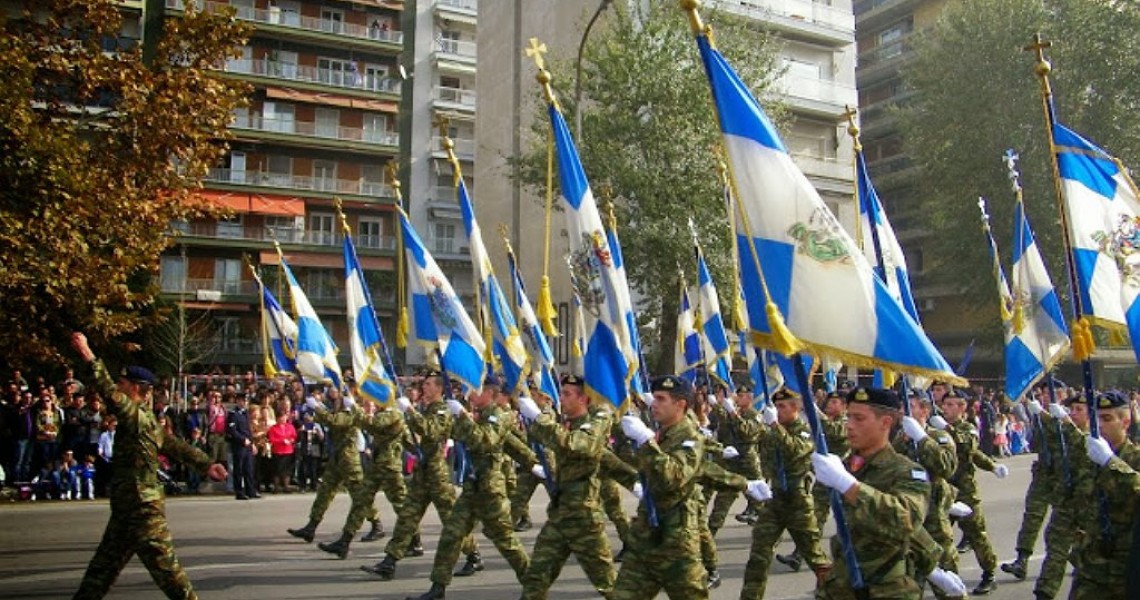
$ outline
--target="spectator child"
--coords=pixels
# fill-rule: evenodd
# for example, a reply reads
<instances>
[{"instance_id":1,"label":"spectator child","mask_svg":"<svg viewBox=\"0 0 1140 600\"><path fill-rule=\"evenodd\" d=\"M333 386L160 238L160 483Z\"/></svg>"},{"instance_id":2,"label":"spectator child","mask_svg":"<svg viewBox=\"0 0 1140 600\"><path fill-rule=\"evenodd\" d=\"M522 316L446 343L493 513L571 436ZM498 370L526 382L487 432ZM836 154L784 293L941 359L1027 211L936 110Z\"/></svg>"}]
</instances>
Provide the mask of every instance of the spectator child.
<instances>
[{"instance_id":1,"label":"spectator child","mask_svg":"<svg viewBox=\"0 0 1140 600\"><path fill-rule=\"evenodd\" d=\"M93 500L95 496L94 489L95 478L96 472L94 456L89 455L85 457L85 462L80 466L78 471L79 489L79 499Z\"/></svg>"}]
</instances>

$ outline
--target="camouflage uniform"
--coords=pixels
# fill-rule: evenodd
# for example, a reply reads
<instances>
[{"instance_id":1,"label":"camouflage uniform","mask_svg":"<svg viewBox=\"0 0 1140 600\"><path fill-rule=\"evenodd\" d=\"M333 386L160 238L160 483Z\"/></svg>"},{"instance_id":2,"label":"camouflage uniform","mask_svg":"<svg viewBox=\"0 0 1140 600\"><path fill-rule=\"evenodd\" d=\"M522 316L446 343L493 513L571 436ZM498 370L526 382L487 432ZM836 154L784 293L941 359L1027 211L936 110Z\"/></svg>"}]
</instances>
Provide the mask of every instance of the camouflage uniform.
<instances>
[{"instance_id":1,"label":"camouflage uniform","mask_svg":"<svg viewBox=\"0 0 1140 600\"><path fill-rule=\"evenodd\" d=\"M978 449L978 430L964 418L949 425L946 430L954 440L958 458L958 467L949 482L958 489L957 500L969 506L974 512L969 518L958 520L957 524L962 530L965 538L971 544L984 577L986 573L991 573L997 568L997 559L987 533L985 519L975 477L977 468L992 472L996 467L996 463Z\"/></svg>"},{"instance_id":2,"label":"camouflage uniform","mask_svg":"<svg viewBox=\"0 0 1140 600\"><path fill-rule=\"evenodd\" d=\"M547 520L537 537L530 566L522 580L524 600L544 600L552 584L557 578L569 555L573 553L595 589L605 598L611 598L616 577L599 496L598 468L607 444L608 418L598 419L587 413L581 417L568 421L564 429L548 414L540 415L530 429L530 435L545 446L547 456L556 455L558 467L554 474L554 490L547 512Z\"/></svg>"},{"instance_id":3,"label":"camouflage uniform","mask_svg":"<svg viewBox=\"0 0 1140 600\"><path fill-rule=\"evenodd\" d=\"M1049 477L1052 489L1051 499L1053 506L1044 534L1046 553L1033 592L1041 598L1054 598L1059 592L1077 535L1076 512L1087 510L1089 501L1094 495L1092 477L1093 464L1087 458L1085 451L1085 434L1070 422L1060 423L1050 415L1044 412L1041 416L1045 442L1052 458Z\"/></svg>"},{"instance_id":4,"label":"camouflage uniform","mask_svg":"<svg viewBox=\"0 0 1140 600\"><path fill-rule=\"evenodd\" d=\"M509 435L504 436L504 443L502 449L505 453L507 458L502 461L502 466L506 492L508 497L508 505L515 495L520 481L518 470L526 473L530 478L534 479L531 469L539 462L536 454L526 442L526 433L516 424L520 421L512 410L500 408L503 413L502 418L509 423L508 428ZM514 519L512 511L512 526L518 521Z\"/></svg>"},{"instance_id":5,"label":"camouflage uniform","mask_svg":"<svg viewBox=\"0 0 1140 600\"><path fill-rule=\"evenodd\" d=\"M744 600L764 597L767 578L775 547L784 531L788 531L795 543L797 554L802 557L813 570L819 570L831 564L821 549L821 538L808 489L808 474L811 468L810 457L815 445L805 422L797 420L789 424L766 427L760 439L761 463L765 477L772 487L773 498L759 506L756 523L753 527L749 560L745 569L743 586L740 597Z\"/></svg>"},{"instance_id":6,"label":"camouflage uniform","mask_svg":"<svg viewBox=\"0 0 1140 600\"><path fill-rule=\"evenodd\" d=\"M529 564L528 555L515 535L509 518L509 506L503 479L502 463L506 458L501 450L507 437L513 435L509 430L512 425L498 406L491 405L478 412L478 417L461 416L454 421L452 435L456 442L465 444L472 472L464 478L462 490L450 514L445 518L431 574L431 582L445 587L450 584L463 539L469 537L477 521L483 523L483 532L494 544L521 580Z\"/></svg>"},{"instance_id":7,"label":"camouflage uniform","mask_svg":"<svg viewBox=\"0 0 1140 600\"><path fill-rule=\"evenodd\" d=\"M1140 495L1140 447L1126 439L1104 468L1096 466L1082 454L1091 472L1087 478L1095 486L1093 498L1103 494L1109 521L1106 533L1099 519L1099 511L1095 506L1082 509L1077 515L1084 534L1076 549L1076 572L1069 600L1117 600L1134 599L1136 590L1128 588L1131 563L1136 558L1130 555L1138 549L1133 547L1140 511L1137 499Z\"/></svg>"},{"instance_id":8,"label":"camouflage uniform","mask_svg":"<svg viewBox=\"0 0 1140 600\"><path fill-rule=\"evenodd\" d=\"M912 577L907 562L917 533L920 539L925 530L918 526L926 513L930 489L925 472L917 465L887 446L867 459L852 455L845 461L849 470L860 483L855 505L843 502L844 516L849 527L852 542L870 597L879 600L917 600L922 597L920 589ZM821 600L855 600L857 596L851 587L841 543L837 534L831 541L831 552L835 559L835 567L826 577L816 597Z\"/></svg>"},{"instance_id":9,"label":"camouflage uniform","mask_svg":"<svg viewBox=\"0 0 1140 600\"><path fill-rule=\"evenodd\" d=\"M519 465L516 485L510 496L511 516L513 524L521 521L530 522L529 507L529 502L537 487L545 482L533 474L530 468ZM556 454L552 452L544 452L544 458L546 462L544 468L552 474L556 471ZM531 428L526 434L526 441L533 451L534 444L541 444ZM557 420L557 415L551 407L543 406L541 409L543 413ZM537 451L534 456L537 460Z\"/></svg>"},{"instance_id":10,"label":"camouflage uniform","mask_svg":"<svg viewBox=\"0 0 1140 600\"><path fill-rule=\"evenodd\" d=\"M732 459L723 458L723 452L711 457L712 450L707 450L706 459L712 460L729 472L741 475L746 481L760 479L760 465L757 444L763 429L763 423L759 420L757 411L752 408L746 408L734 414L730 413L722 407L714 407L713 414L717 423L716 432L717 441L725 447L731 446L739 452L739 457ZM708 521L708 528L713 536L723 527L728 512L740 494L736 489L717 492Z\"/></svg>"},{"instance_id":11,"label":"camouflage uniform","mask_svg":"<svg viewBox=\"0 0 1140 600\"><path fill-rule=\"evenodd\" d=\"M650 527L645 502L640 503L636 519L632 522L627 545L627 554L617 578L612 599L617 600L651 600L663 589L670 598L690 600L704 600L708 598L704 570L698 558L699 549L698 528L705 515L698 512L700 490L698 484L703 456L703 437L690 419L681 419L678 423L659 432L656 441L651 440L637 450L634 458L639 472L646 474L658 519L658 528Z\"/></svg>"},{"instance_id":12,"label":"camouflage uniform","mask_svg":"<svg viewBox=\"0 0 1140 600\"><path fill-rule=\"evenodd\" d=\"M111 514L102 539L73 598L85 600L103 598L131 557L137 554L159 588L171 599L193 599L197 597L174 552L173 541L165 518L163 485L158 482L158 454L163 455L203 474L210 463L209 457L179 438L165 436L153 411L116 390L115 384L101 361L96 360L92 365L97 387L106 401L107 412L118 419L115 441L115 465L108 488Z\"/></svg>"},{"instance_id":13,"label":"camouflage uniform","mask_svg":"<svg viewBox=\"0 0 1140 600\"><path fill-rule=\"evenodd\" d=\"M321 522L325 513L338 491L343 487L347 490L351 498L353 509L360 511L366 511L372 500L371 496L365 497L365 490L363 484L363 474L357 442L360 435L359 425L360 413L355 409L336 412L318 409L314 416L314 420L325 428L332 440L334 446L331 458L326 465L311 508L309 520L314 527ZM359 512L361 521L365 512Z\"/></svg>"},{"instance_id":14,"label":"camouflage uniform","mask_svg":"<svg viewBox=\"0 0 1140 600\"><path fill-rule=\"evenodd\" d=\"M600 486L600 496L604 511L609 519L614 525L623 547L628 543L631 526L629 517L625 513L622 502L621 485L617 478L620 472L620 467L608 461L603 461L599 474ZM605 419L611 423L610 436L613 441L612 452L621 460L631 464L635 462L634 451L630 442L625 436L621 429L619 420L614 418L612 412L607 409L595 409L594 414L596 419ZM611 465L618 469L619 473L611 472Z\"/></svg>"},{"instance_id":15,"label":"camouflage uniform","mask_svg":"<svg viewBox=\"0 0 1140 600\"><path fill-rule=\"evenodd\" d=\"M708 496L715 492L718 499L724 495L734 499L747 490L748 480L742 475L729 471L707 457L706 453L706 460L703 461L698 483L707 494L702 494L700 498L701 503L700 514L705 514ZM717 570L719 561L715 535L708 520L700 519L701 553L702 564L711 577Z\"/></svg>"},{"instance_id":16,"label":"camouflage uniform","mask_svg":"<svg viewBox=\"0 0 1140 600\"><path fill-rule=\"evenodd\" d=\"M846 418L834 419L827 418L823 413L819 411L820 423L823 430L829 453L835 454L845 459L849 453L849 446L846 434ZM830 515L830 488L816 482L812 489L813 505L818 527L822 531Z\"/></svg>"},{"instance_id":17,"label":"camouflage uniform","mask_svg":"<svg viewBox=\"0 0 1140 600\"><path fill-rule=\"evenodd\" d=\"M1032 445L1038 456L1031 466L1031 481L1026 491L1022 521L1017 537L1015 549L1019 557L1032 555L1037 538L1045 522L1045 516L1055 496L1054 491L1056 483L1053 476L1053 461L1059 459L1050 452L1048 438L1057 432L1050 433L1041 415L1033 418L1033 428Z\"/></svg>"},{"instance_id":18,"label":"camouflage uniform","mask_svg":"<svg viewBox=\"0 0 1140 600\"><path fill-rule=\"evenodd\" d=\"M897 453L910 456L927 472L930 485L928 508L923 521L923 528L936 546L934 564L924 569L917 560L912 575L927 573L935 566L956 573L958 569L958 553L955 547L953 531L948 512L956 497L956 489L946 480L957 471L958 458L955 445L949 433L924 425L927 437L915 445L901 434L894 442L893 447ZM946 598L938 588L934 588L935 597Z\"/></svg>"},{"instance_id":19,"label":"camouflage uniform","mask_svg":"<svg viewBox=\"0 0 1140 600\"><path fill-rule=\"evenodd\" d=\"M375 502L376 493L382 489L394 508L398 511L407 495L407 488L402 475L402 446L407 430L403 417L397 410L385 410L368 417L361 417L359 424L362 429L373 436L373 459L363 480L362 496L368 499L368 504L359 508L354 504L347 519L344 532L350 536L355 534L360 527L364 519L379 525L380 515Z\"/></svg>"}]
</instances>

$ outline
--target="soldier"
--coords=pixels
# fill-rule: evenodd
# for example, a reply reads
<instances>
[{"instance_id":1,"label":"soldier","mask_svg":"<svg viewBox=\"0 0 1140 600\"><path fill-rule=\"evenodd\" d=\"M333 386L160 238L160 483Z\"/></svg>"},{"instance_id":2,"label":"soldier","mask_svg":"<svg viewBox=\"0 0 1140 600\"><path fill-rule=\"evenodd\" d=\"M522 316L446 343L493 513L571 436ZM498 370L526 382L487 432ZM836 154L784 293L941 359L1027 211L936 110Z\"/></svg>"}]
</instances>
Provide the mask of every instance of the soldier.
<instances>
[{"instance_id":1,"label":"soldier","mask_svg":"<svg viewBox=\"0 0 1140 600\"><path fill-rule=\"evenodd\" d=\"M798 569L798 557L802 556L820 579L830 569L831 563L822 551L820 530L815 520L809 486L810 457L814 447L810 431L800 418L801 396L783 387L771 395L774 406L766 406L761 413L766 427L760 438L761 465L766 479L772 482L773 498L759 508L757 521L753 528L749 559L745 571L741 600L763 598L775 546L786 529L796 545L797 560L794 564Z\"/></svg>"},{"instance_id":2,"label":"soldier","mask_svg":"<svg viewBox=\"0 0 1140 600\"><path fill-rule=\"evenodd\" d=\"M372 461L364 479L364 495L373 498L373 503L369 506L367 518L371 525L369 532L360 538L361 542L377 541L386 536L375 501L377 492L382 490L397 513L407 495L407 488L403 475L403 448L408 435L408 431L401 414L392 408L373 414L361 424L363 428L374 435Z\"/></svg>"},{"instance_id":3,"label":"soldier","mask_svg":"<svg viewBox=\"0 0 1140 600\"><path fill-rule=\"evenodd\" d=\"M915 599L921 597L921 592L907 564L913 541L926 533L920 526L926 512L929 487L927 474L920 466L894 451L890 444L890 432L899 419L901 404L897 394L889 390L856 388L849 393L846 430L851 454L845 462L836 455L813 453L811 459L818 482L842 494L843 513L849 528L853 549L864 577L866 597L880 599ZM835 567L824 579L816 596L822 600L853 600L859 596L850 584L847 561L838 534L832 538L831 551L836 560ZM954 595L964 595L966 589L956 575L934 568L927 578L938 587Z\"/></svg>"},{"instance_id":4,"label":"soldier","mask_svg":"<svg viewBox=\"0 0 1140 600\"><path fill-rule=\"evenodd\" d=\"M529 513L529 502L539 484L543 483L543 480L535 476L531 469L520 465L517 471L517 484L510 497L511 511L511 517L516 532L529 531L533 526ZM552 399L539 388L532 385L530 390L532 398L544 414L548 415L557 420L557 414L552 407ZM549 452L545 454L546 465L552 473L556 471L554 454ZM532 430L527 429L526 434L526 440L533 448L535 444L540 444ZM610 426L606 421L606 427Z\"/></svg>"},{"instance_id":5,"label":"soldier","mask_svg":"<svg viewBox=\"0 0 1140 600\"><path fill-rule=\"evenodd\" d=\"M838 391L827 392L825 398L820 423L823 428L825 439L830 453L838 455L842 459L846 459L848 452L848 447L845 429L846 425L846 402L843 394ZM822 531L830 514L830 489L816 482L813 486L812 492L814 509L818 525ZM777 560L784 562L778 554Z\"/></svg>"},{"instance_id":6,"label":"soldier","mask_svg":"<svg viewBox=\"0 0 1140 600\"><path fill-rule=\"evenodd\" d=\"M767 483L760 479L747 479L742 475L728 471L709 458L710 454L723 457L723 450L716 441L709 440L705 460L702 461L698 482L702 489L700 498L699 514L705 514L707 506L706 498L714 493L719 497L723 495L734 499L743 492L749 504L764 502L771 499L771 490ZM707 573L706 586L710 590L719 587L721 583L721 576L718 569L719 558L714 535L706 519L700 519L701 559Z\"/></svg>"},{"instance_id":7,"label":"soldier","mask_svg":"<svg viewBox=\"0 0 1140 600\"><path fill-rule=\"evenodd\" d=\"M945 429L954 440L958 457L958 468L949 482L958 489L957 499L971 508L972 514L970 518L958 520L958 525L962 529L965 541L973 548L982 572L980 583L972 590L972 595L987 595L997 588L993 570L997 567L997 559L988 536L975 476L976 468L993 472L997 478L1003 479L1009 474L1006 465L996 463L978 449L978 431L966 416L966 399L955 389L944 394L942 405L944 417L948 424Z\"/></svg>"},{"instance_id":8,"label":"soldier","mask_svg":"<svg viewBox=\"0 0 1140 600\"><path fill-rule=\"evenodd\" d=\"M396 524L391 538L385 548L385 558L375 565L360 567L364 571L378 575L384 580L391 580L395 574L397 562L408 555L422 556L423 551L419 543L417 529L429 504L434 504L441 521L445 521L452 511L456 497L450 478L444 450L445 443L451 434L452 418L443 397L443 380L441 372L435 369L428 369L421 374L419 399L421 410L412 410L411 401L405 397L397 398L396 406L404 415L412 435L420 443L416 449L419 455L411 476L408 494L398 512ZM472 536L468 536L463 546L473 570L483 568Z\"/></svg>"},{"instance_id":9,"label":"soldier","mask_svg":"<svg viewBox=\"0 0 1140 600\"><path fill-rule=\"evenodd\" d=\"M431 574L432 588L413 600L432 600L443 598L452 578L452 570L460 553L462 540L470 535L477 521L482 523L484 533L494 544L513 569L521 582L529 564L529 557L515 535L510 519L508 499L503 478L502 461L506 460L502 448L507 436L512 435L508 429L512 425L494 401L495 395L501 392L501 383L492 375L488 375L481 390L470 395L470 401L473 414L468 412L458 400L447 400L447 406L455 419L452 435L456 442L465 444L469 464L473 472L463 480L461 493L450 514L445 518Z\"/></svg>"},{"instance_id":10,"label":"soldier","mask_svg":"<svg viewBox=\"0 0 1140 600\"><path fill-rule=\"evenodd\" d=\"M196 595L174 552L172 537L165 518L163 485L157 479L160 453L218 481L226 479L226 469L219 463L211 463L208 456L178 438L165 434L149 404L149 392L155 381L153 374L141 367L128 367L115 384L102 362L95 357L82 333L72 333L72 345L85 363L90 363L97 387L106 403L106 411L117 420L115 446L115 466L108 489L111 514L102 539L73 598L79 600L103 598L131 557L137 553L159 588L171 599L197 599Z\"/></svg>"},{"instance_id":11,"label":"soldier","mask_svg":"<svg viewBox=\"0 0 1140 600\"><path fill-rule=\"evenodd\" d=\"M753 405L753 397L750 385L738 385L735 396L725 396L719 408L712 406L717 421L716 438L724 447L719 456L712 457L715 462L729 472L740 475L746 480L762 479L757 444L763 429L763 425ZM719 529L723 527L728 512L740 493L734 490L725 490L716 494L708 521L709 532L714 538ZM753 504L749 501L747 510L754 512Z\"/></svg>"},{"instance_id":12,"label":"soldier","mask_svg":"<svg viewBox=\"0 0 1140 600\"><path fill-rule=\"evenodd\" d=\"M1080 514L1085 536L1076 551L1076 572L1070 596L1072 600L1123 600L1136 597L1134 553L1140 515L1137 500L1140 495L1140 448L1128 439L1131 414L1127 397L1118 392L1110 391L1099 395L1097 399L1097 415L1101 437L1087 437L1087 457L1096 465L1095 492L1102 507L1084 508Z\"/></svg>"},{"instance_id":13,"label":"soldier","mask_svg":"<svg viewBox=\"0 0 1140 600\"><path fill-rule=\"evenodd\" d=\"M1054 476L1053 462L1061 458L1050 453L1050 441L1060 434L1056 429L1045 427L1042 422L1042 405L1038 399L1041 395L1041 388L1037 388L1027 406L1029 412L1032 434L1030 438L1032 450L1037 454L1031 468L1031 480L1025 494L1024 507L1021 525L1017 536L1015 548L1017 556L1013 561L999 565L1001 570L1012 575L1019 580L1024 580L1027 573L1027 563L1030 557L1050 506L1055 503L1057 482Z\"/></svg>"},{"instance_id":14,"label":"soldier","mask_svg":"<svg viewBox=\"0 0 1140 600\"><path fill-rule=\"evenodd\" d=\"M610 471L608 462L603 462L599 475L600 485L600 496L605 514L613 524L623 546L613 558L615 563L622 562L631 527L630 520L624 511L620 480L620 472L616 473ZM627 463L631 463L635 460L632 446L619 425L619 421L615 419L611 409L607 407L594 407L593 411L595 419L602 419L611 424L609 436L612 440L612 453Z\"/></svg>"}]
</instances>

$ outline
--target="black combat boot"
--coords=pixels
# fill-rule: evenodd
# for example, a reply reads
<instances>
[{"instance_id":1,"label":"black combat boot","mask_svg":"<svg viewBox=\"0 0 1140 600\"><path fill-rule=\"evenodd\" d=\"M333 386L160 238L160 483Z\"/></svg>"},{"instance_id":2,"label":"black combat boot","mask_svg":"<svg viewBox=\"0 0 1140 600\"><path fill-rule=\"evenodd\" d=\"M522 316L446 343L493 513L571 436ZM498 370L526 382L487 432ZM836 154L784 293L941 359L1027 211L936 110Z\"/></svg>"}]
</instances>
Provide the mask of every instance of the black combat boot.
<instances>
[{"instance_id":1,"label":"black combat boot","mask_svg":"<svg viewBox=\"0 0 1140 600\"><path fill-rule=\"evenodd\" d=\"M445 598L445 586L434 582L428 592L416 597L406 597L406 600L437 600Z\"/></svg>"},{"instance_id":2,"label":"black combat boot","mask_svg":"<svg viewBox=\"0 0 1140 600\"><path fill-rule=\"evenodd\" d=\"M798 572L802 565L802 559L796 550L791 553L786 555L778 554L775 555L776 560L789 568L794 572Z\"/></svg>"},{"instance_id":3,"label":"black combat boot","mask_svg":"<svg viewBox=\"0 0 1140 600\"><path fill-rule=\"evenodd\" d=\"M422 557L425 553L421 540L420 534L416 533L413 537L406 551L406 556L411 557Z\"/></svg>"},{"instance_id":4,"label":"black combat boot","mask_svg":"<svg viewBox=\"0 0 1140 600\"><path fill-rule=\"evenodd\" d=\"M346 558L348 554L352 536L347 534L343 534L337 541L330 543L322 542L318 544L319 549L328 553L335 554L342 560Z\"/></svg>"},{"instance_id":5,"label":"black combat boot","mask_svg":"<svg viewBox=\"0 0 1140 600\"><path fill-rule=\"evenodd\" d=\"M385 537L386 533L382 524L379 520L371 521L371 530L360 539L361 542L370 542L377 541Z\"/></svg>"},{"instance_id":6,"label":"black combat boot","mask_svg":"<svg viewBox=\"0 0 1140 600\"><path fill-rule=\"evenodd\" d=\"M711 590L719 587L722 581L718 569L707 570L706 588Z\"/></svg>"},{"instance_id":7,"label":"black combat boot","mask_svg":"<svg viewBox=\"0 0 1140 600\"><path fill-rule=\"evenodd\" d=\"M967 537L963 536L963 537L956 547L959 554L963 554L968 552L972 550L972 546Z\"/></svg>"},{"instance_id":8,"label":"black combat boot","mask_svg":"<svg viewBox=\"0 0 1140 600\"><path fill-rule=\"evenodd\" d=\"M522 532L527 531L533 528L533 525L529 518L523 515L516 523L513 528L515 532Z\"/></svg>"},{"instance_id":9,"label":"black combat boot","mask_svg":"<svg viewBox=\"0 0 1140 600\"><path fill-rule=\"evenodd\" d=\"M305 526L299 529L287 529L287 532L294 537L302 539L306 542L311 543L314 538L318 524L318 522L310 520Z\"/></svg>"},{"instance_id":10,"label":"black combat boot","mask_svg":"<svg viewBox=\"0 0 1140 600\"><path fill-rule=\"evenodd\" d=\"M624 543L622 547L617 554L612 557L612 562L617 563L621 563L624 557L625 549Z\"/></svg>"},{"instance_id":11,"label":"black combat boot","mask_svg":"<svg viewBox=\"0 0 1140 600\"><path fill-rule=\"evenodd\" d=\"M757 522L758 513L750 502L747 506L744 512L733 517L739 522L745 523L749 525L753 525Z\"/></svg>"},{"instance_id":12,"label":"black combat boot","mask_svg":"<svg viewBox=\"0 0 1140 600\"><path fill-rule=\"evenodd\" d=\"M1027 575L1027 564L1030 554L1019 550L1017 558L1013 561L1008 563L1003 563L1000 567L1002 571L1012 575L1018 580L1024 580Z\"/></svg>"},{"instance_id":13,"label":"black combat boot","mask_svg":"<svg viewBox=\"0 0 1140 600\"><path fill-rule=\"evenodd\" d=\"M970 594L977 596L986 595L996 590L997 585L995 580L993 571L984 571L982 574L982 578L979 583Z\"/></svg>"},{"instance_id":14,"label":"black combat boot","mask_svg":"<svg viewBox=\"0 0 1140 600\"><path fill-rule=\"evenodd\" d=\"M476 551L467 555L465 563L462 568L454 573L454 576L461 577L468 577L473 575L480 571L484 571L484 566L480 552Z\"/></svg>"},{"instance_id":15,"label":"black combat boot","mask_svg":"<svg viewBox=\"0 0 1140 600\"><path fill-rule=\"evenodd\" d=\"M393 580L395 574L397 561L392 555L386 555L382 561L373 565L364 565L360 567L361 570L378 576L385 581Z\"/></svg>"}]
</instances>

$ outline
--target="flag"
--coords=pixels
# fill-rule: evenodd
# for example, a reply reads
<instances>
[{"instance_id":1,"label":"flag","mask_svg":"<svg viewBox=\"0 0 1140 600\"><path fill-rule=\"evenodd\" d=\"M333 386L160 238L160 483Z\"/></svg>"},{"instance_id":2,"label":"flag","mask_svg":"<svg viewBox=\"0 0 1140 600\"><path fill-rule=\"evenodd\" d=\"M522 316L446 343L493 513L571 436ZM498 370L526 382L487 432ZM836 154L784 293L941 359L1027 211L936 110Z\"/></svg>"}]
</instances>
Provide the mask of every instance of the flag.
<instances>
[{"instance_id":1,"label":"flag","mask_svg":"<svg viewBox=\"0 0 1140 600\"><path fill-rule=\"evenodd\" d=\"M704 361L708 374L730 389L734 389L731 378L731 349L721 313L718 294L699 246L696 246L698 277L698 312L699 318L698 327L703 335L706 345Z\"/></svg>"},{"instance_id":2,"label":"flag","mask_svg":"<svg viewBox=\"0 0 1140 600\"><path fill-rule=\"evenodd\" d=\"M507 255L509 268L513 284L518 319L532 362L530 373L534 385L551 397L557 406L560 392L559 383L555 376L555 363L552 350L541 324L529 299L521 273L518 269L513 251L508 247Z\"/></svg>"},{"instance_id":3,"label":"flag","mask_svg":"<svg viewBox=\"0 0 1140 600\"><path fill-rule=\"evenodd\" d=\"M483 327L490 329L492 352L497 360L504 376L504 392L509 393L519 392L527 364L527 353L512 310L493 271L492 264L484 244L481 233L465 183L461 178L457 178L457 194L465 230L468 238L474 277L480 291L480 309L483 315Z\"/></svg>"},{"instance_id":4,"label":"flag","mask_svg":"<svg viewBox=\"0 0 1140 600\"><path fill-rule=\"evenodd\" d=\"M982 214L983 230L986 235L991 259L991 270L994 277L999 297L999 311L1003 325L1005 345L1005 356L1007 376L1007 395L1009 391L1010 362L1010 346L1013 340L1013 331L1012 322L1014 301L999 257L999 253L989 225L989 221L984 198L979 198L978 204ZM974 344L972 340L966 351L959 369L959 373L964 372L964 368L972 357ZM1011 399L1015 400L1020 396L1011 396Z\"/></svg>"},{"instance_id":5,"label":"flag","mask_svg":"<svg viewBox=\"0 0 1140 600\"><path fill-rule=\"evenodd\" d=\"M297 324L296 351L296 369L305 379L327 383L340 390L342 386L341 372L337 359L337 349L333 341L314 310L285 260L281 257L281 266L286 276L292 301L293 314Z\"/></svg>"},{"instance_id":6,"label":"flag","mask_svg":"<svg viewBox=\"0 0 1140 600\"><path fill-rule=\"evenodd\" d=\"M1140 269L1140 201L1135 185L1119 162L1102 149L1061 124L1054 124L1053 136L1075 270L1082 317L1088 317L1095 323L1112 328L1127 327L1136 356L1140 359Z\"/></svg>"},{"instance_id":7,"label":"flag","mask_svg":"<svg viewBox=\"0 0 1140 600\"><path fill-rule=\"evenodd\" d=\"M557 153L561 190L564 201L570 253L571 280L585 317L584 324L583 373L587 394L621 408L627 400L630 380L638 367L638 356L633 346L629 325L633 318L628 289L619 289L623 282L619 275L617 263L573 141L561 112L552 104L548 107Z\"/></svg>"},{"instance_id":8,"label":"flag","mask_svg":"<svg viewBox=\"0 0 1140 600\"><path fill-rule=\"evenodd\" d=\"M701 343L699 334L695 327L694 312L690 300L688 291L682 281L680 293L680 300L677 324L677 340L675 351L674 373L692 383L696 382L697 370L701 363Z\"/></svg>"},{"instance_id":9,"label":"flag","mask_svg":"<svg viewBox=\"0 0 1140 600\"><path fill-rule=\"evenodd\" d=\"M608 242L612 253L616 277L616 284L615 288L619 297L619 305L631 308L626 314L626 324L630 339L628 351L640 361L642 351L636 318L631 306L633 306L620 243L615 223L606 229ZM632 378L631 389L638 394L649 392L647 381L638 373Z\"/></svg>"},{"instance_id":10,"label":"flag","mask_svg":"<svg viewBox=\"0 0 1140 600\"><path fill-rule=\"evenodd\" d=\"M892 296L898 301L915 322L919 324L919 318L912 292L904 254L869 176L862 151L856 153L856 172L859 215L860 240L863 253Z\"/></svg>"},{"instance_id":11,"label":"flag","mask_svg":"<svg viewBox=\"0 0 1140 600\"><path fill-rule=\"evenodd\" d=\"M292 373L296 371L296 351L297 325L279 303L272 293L259 279L258 282L262 293L261 314L265 352L265 372L267 377L272 377L281 372Z\"/></svg>"},{"instance_id":12,"label":"flag","mask_svg":"<svg viewBox=\"0 0 1140 600\"><path fill-rule=\"evenodd\" d=\"M385 367L382 359L383 347L383 336L351 236L346 232L343 244L347 314L351 355L358 393L380 404L385 404L395 397L396 386L392 376Z\"/></svg>"},{"instance_id":13,"label":"flag","mask_svg":"<svg viewBox=\"0 0 1140 600\"><path fill-rule=\"evenodd\" d=\"M399 210L400 223L402 230L408 268L407 273L413 315L412 334L417 341L439 351L440 364L450 377L459 381L468 389L480 389L485 375L484 353L486 348L483 338L469 316L448 280L425 246L403 211Z\"/></svg>"},{"instance_id":14,"label":"flag","mask_svg":"<svg viewBox=\"0 0 1140 600\"><path fill-rule=\"evenodd\" d=\"M743 286L755 343L784 351L806 348L810 353L829 356L851 365L890 369L911 374L927 374L962 383L914 320L873 273L870 264L801 171L795 165L764 111L704 33L696 39L709 79L738 202L737 236Z\"/></svg>"}]
</instances>

